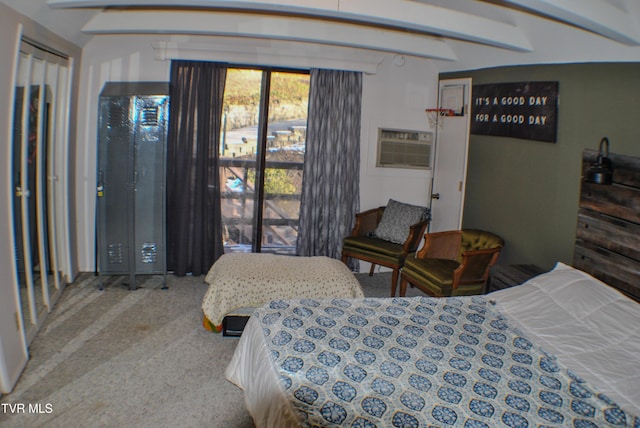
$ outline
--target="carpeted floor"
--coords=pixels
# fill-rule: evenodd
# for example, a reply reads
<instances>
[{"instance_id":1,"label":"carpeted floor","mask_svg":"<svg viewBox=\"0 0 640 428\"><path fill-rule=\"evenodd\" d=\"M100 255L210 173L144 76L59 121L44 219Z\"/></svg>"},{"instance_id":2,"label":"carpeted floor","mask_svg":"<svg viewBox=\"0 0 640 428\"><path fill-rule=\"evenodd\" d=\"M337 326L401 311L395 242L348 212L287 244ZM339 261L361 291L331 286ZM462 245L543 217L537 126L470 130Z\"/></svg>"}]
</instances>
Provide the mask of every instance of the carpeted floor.
<instances>
[{"instance_id":1,"label":"carpeted floor","mask_svg":"<svg viewBox=\"0 0 640 428\"><path fill-rule=\"evenodd\" d=\"M82 274L74 284L69 285L30 347L31 358L14 391L0 399L0 427L206 427L235 428L254 427L244 405L242 391L224 378L224 370L236 347L237 339L208 332L202 326L201 302L207 288L204 277L168 277L169 290L162 290L162 276L145 277L138 290L130 291L121 282L127 277L116 277L102 292L98 288L98 278L90 274ZM367 297L388 297L390 286L390 272L372 275L357 274ZM420 295L415 289L409 289L407 295Z\"/></svg>"}]
</instances>

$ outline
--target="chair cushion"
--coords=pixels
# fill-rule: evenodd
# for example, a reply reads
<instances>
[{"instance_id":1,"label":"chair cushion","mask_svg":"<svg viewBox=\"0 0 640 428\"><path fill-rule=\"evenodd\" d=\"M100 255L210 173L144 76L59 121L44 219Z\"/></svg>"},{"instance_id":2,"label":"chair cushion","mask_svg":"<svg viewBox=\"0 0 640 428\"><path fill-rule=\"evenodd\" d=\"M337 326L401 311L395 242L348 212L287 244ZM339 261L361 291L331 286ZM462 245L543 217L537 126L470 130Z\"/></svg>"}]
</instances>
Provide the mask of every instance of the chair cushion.
<instances>
[{"instance_id":1,"label":"chair cushion","mask_svg":"<svg viewBox=\"0 0 640 428\"><path fill-rule=\"evenodd\" d=\"M351 253L356 252L376 253L399 259L403 257L403 249L402 245L393 243L376 237L363 236L355 237L351 236L344 238L343 244L343 252L347 251Z\"/></svg>"},{"instance_id":2,"label":"chair cushion","mask_svg":"<svg viewBox=\"0 0 640 428\"><path fill-rule=\"evenodd\" d=\"M376 237L388 241L399 244L404 244L408 237L411 226L427 218L429 214L429 210L425 207L407 204L390 199L383 213L382 218L375 231Z\"/></svg>"},{"instance_id":3,"label":"chair cushion","mask_svg":"<svg viewBox=\"0 0 640 428\"><path fill-rule=\"evenodd\" d=\"M412 283L417 287L430 295L439 296L452 296L475 295L482 294L484 289L484 284L478 284L460 285L454 290L452 290L452 280L453 272L459 265L456 261L441 259L417 259L413 257L409 257L405 261L404 267L402 273Z\"/></svg>"},{"instance_id":4,"label":"chair cushion","mask_svg":"<svg viewBox=\"0 0 640 428\"><path fill-rule=\"evenodd\" d=\"M410 277L422 283L430 283L437 286L439 284L442 286L451 288L453 277L453 272L459 265L458 261L443 259L420 259L413 257L408 257L405 261L403 273Z\"/></svg>"},{"instance_id":5,"label":"chair cushion","mask_svg":"<svg viewBox=\"0 0 640 428\"><path fill-rule=\"evenodd\" d=\"M404 261L405 256L403 250L403 246L373 237L348 237L344 239L342 251L343 256L351 257L395 269L401 267Z\"/></svg>"}]
</instances>

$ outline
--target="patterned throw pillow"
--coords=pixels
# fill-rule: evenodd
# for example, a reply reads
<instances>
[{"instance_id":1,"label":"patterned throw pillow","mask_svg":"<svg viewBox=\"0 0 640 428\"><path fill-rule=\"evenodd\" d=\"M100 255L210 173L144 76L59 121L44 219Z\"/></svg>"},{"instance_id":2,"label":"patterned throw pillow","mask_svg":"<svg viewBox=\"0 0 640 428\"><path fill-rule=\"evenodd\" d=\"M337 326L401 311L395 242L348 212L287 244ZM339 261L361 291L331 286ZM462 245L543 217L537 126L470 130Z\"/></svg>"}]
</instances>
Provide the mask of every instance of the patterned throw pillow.
<instances>
[{"instance_id":1,"label":"patterned throw pillow","mask_svg":"<svg viewBox=\"0 0 640 428\"><path fill-rule=\"evenodd\" d=\"M390 199L385 209L381 220L375 232L376 237L381 239L400 244L404 244L409 234L410 226L430 217L429 208L407 204Z\"/></svg>"}]
</instances>

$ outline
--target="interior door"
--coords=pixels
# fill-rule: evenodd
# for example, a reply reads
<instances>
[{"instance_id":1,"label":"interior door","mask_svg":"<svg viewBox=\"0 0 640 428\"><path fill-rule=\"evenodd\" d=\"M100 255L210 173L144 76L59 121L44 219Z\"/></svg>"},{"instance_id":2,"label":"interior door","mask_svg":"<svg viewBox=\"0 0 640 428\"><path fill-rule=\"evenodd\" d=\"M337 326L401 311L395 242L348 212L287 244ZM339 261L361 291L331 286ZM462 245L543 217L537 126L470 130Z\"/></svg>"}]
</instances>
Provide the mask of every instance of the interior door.
<instances>
[{"instance_id":1,"label":"interior door","mask_svg":"<svg viewBox=\"0 0 640 428\"><path fill-rule=\"evenodd\" d=\"M434 232L448 230L460 229L462 225L462 216L466 183L466 177L469 139L470 115L471 78L441 80L439 84L439 96L438 107L454 111L452 115L438 115L438 124L436 128L436 138L434 167L431 190L431 202L432 220L429 231Z\"/></svg>"}]
</instances>

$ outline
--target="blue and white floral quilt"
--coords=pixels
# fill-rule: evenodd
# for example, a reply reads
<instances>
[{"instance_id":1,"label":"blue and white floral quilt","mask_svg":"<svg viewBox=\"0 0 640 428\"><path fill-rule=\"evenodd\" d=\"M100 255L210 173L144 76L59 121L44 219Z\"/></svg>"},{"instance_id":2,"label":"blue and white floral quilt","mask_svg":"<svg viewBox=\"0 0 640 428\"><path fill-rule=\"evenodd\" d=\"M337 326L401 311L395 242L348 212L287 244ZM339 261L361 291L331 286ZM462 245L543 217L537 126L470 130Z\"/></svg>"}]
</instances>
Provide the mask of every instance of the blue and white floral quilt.
<instances>
[{"instance_id":1,"label":"blue and white floral quilt","mask_svg":"<svg viewBox=\"0 0 640 428\"><path fill-rule=\"evenodd\" d=\"M640 419L627 413L607 397L594 390L569 369L563 367L550 355L522 335L483 296L435 299L426 297L375 299L368 298L315 300L309 299L273 301L253 313L262 325L266 342L285 391L298 414L302 426L378 427L428 427L432 426L499 427L571 426L577 428L612 426L640 427Z\"/></svg>"}]
</instances>

